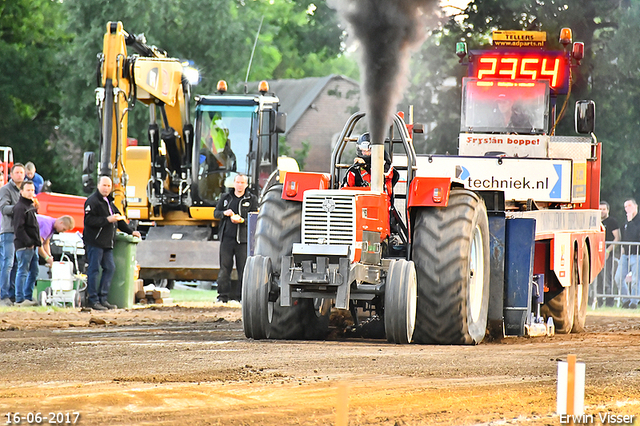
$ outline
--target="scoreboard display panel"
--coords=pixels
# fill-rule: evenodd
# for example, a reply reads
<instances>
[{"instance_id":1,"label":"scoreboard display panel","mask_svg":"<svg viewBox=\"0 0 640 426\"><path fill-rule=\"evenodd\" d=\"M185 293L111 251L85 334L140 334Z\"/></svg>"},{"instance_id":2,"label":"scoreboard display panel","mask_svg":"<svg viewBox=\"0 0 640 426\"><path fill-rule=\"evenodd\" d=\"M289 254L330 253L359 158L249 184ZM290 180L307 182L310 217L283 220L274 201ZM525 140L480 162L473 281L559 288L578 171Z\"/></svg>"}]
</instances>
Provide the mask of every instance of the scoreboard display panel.
<instances>
[{"instance_id":1,"label":"scoreboard display panel","mask_svg":"<svg viewBox=\"0 0 640 426\"><path fill-rule=\"evenodd\" d=\"M547 80L552 94L561 95L568 93L570 73L570 59L566 52L560 51L505 50L471 51L469 55L469 76L480 80L484 79L525 80L531 80L536 81Z\"/></svg>"}]
</instances>

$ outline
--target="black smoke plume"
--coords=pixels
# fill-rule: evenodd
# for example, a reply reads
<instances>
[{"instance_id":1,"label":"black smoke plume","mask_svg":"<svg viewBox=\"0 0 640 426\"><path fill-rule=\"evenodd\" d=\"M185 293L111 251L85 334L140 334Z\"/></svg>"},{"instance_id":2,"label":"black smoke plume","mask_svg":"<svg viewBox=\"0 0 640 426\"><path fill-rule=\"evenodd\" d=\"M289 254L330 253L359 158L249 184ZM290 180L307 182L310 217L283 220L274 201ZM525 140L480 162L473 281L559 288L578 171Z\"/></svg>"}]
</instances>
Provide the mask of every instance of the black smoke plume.
<instances>
[{"instance_id":1,"label":"black smoke plume","mask_svg":"<svg viewBox=\"0 0 640 426\"><path fill-rule=\"evenodd\" d=\"M361 46L360 63L361 75L363 79L362 88L364 92L372 144L382 144L396 106L402 98L406 83L410 55L414 48L418 47L425 38L427 21L434 13L438 0L328 0L329 5L339 11L350 27L350 33L357 38Z\"/></svg>"}]
</instances>

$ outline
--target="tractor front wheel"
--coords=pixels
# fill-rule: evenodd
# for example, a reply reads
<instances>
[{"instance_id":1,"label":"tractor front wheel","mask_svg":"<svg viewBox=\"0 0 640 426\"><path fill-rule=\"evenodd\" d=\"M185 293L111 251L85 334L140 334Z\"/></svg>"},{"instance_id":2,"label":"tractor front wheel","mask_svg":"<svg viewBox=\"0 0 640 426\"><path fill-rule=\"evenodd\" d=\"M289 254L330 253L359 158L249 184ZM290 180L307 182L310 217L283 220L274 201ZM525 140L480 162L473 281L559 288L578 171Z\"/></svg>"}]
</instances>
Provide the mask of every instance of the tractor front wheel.
<instances>
[{"instance_id":1,"label":"tractor front wheel","mask_svg":"<svg viewBox=\"0 0 640 426\"><path fill-rule=\"evenodd\" d=\"M412 259L416 267L418 291L417 315L414 341L418 343L437 344L476 344L482 341L486 332L488 311L490 262L488 217L484 202L476 193L461 189L453 189L450 193L448 206L443 208L432 207L416 209L414 213Z\"/></svg>"},{"instance_id":2,"label":"tractor front wheel","mask_svg":"<svg viewBox=\"0 0 640 426\"><path fill-rule=\"evenodd\" d=\"M253 256L248 258L244 268L242 295L242 319L244 332L246 337L258 340L268 338L268 329L273 310L269 302L270 278L272 272L271 261L268 257L259 256Z\"/></svg>"},{"instance_id":3,"label":"tractor front wheel","mask_svg":"<svg viewBox=\"0 0 640 426\"><path fill-rule=\"evenodd\" d=\"M413 262L401 259L391 261L387 276L385 291L384 314L385 331L387 340L392 343L403 344L411 343L415 328L415 324L417 304L417 286L415 266Z\"/></svg>"},{"instance_id":4,"label":"tractor front wheel","mask_svg":"<svg viewBox=\"0 0 640 426\"><path fill-rule=\"evenodd\" d=\"M255 254L270 259L272 272L268 275L276 282L281 273L289 273L281 270L281 260L292 253L293 244L301 242L302 203L282 199L283 186L278 184L272 186L265 192L261 202L256 224L255 243ZM326 310L317 309L313 299L302 299L294 298L290 307L281 306L279 294L270 288L271 297L277 296L277 300L268 302L268 316L269 320L265 328L265 337L273 339L322 339L328 334L329 315ZM244 276L248 280L246 269Z\"/></svg>"}]
</instances>

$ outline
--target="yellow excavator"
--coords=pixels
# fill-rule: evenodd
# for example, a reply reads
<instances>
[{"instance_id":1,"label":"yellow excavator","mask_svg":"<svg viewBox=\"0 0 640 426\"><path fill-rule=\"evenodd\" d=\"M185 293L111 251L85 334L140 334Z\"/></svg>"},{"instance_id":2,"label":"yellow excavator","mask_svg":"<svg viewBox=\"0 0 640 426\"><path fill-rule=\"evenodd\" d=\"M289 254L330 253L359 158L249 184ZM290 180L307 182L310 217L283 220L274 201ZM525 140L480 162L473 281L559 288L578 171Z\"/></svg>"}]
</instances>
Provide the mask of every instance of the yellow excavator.
<instances>
[{"instance_id":1,"label":"yellow excavator","mask_svg":"<svg viewBox=\"0 0 640 426\"><path fill-rule=\"evenodd\" d=\"M243 173L249 177L249 190L257 194L271 180L278 180L278 137L285 129L286 115L278 111L279 99L269 92L267 83L262 81L257 94L226 94L226 81L219 81L217 95L191 97L191 89L182 60L168 57L163 50L147 45L143 35L137 36L127 33L120 22L108 22L98 66L96 101L101 126L99 157L97 161L98 176L112 177L116 204L145 236L136 249L141 278L170 286L173 280L216 280L219 268L218 222L212 216L219 196L230 187L236 174ZM127 116L138 100L149 107L148 146L127 146ZM88 194L95 188L96 154L85 153L83 168L83 186ZM288 167L296 171L297 165L288 159ZM190 121L193 106L196 120ZM127 48L137 52L129 56Z\"/></svg>"}]
</instances>

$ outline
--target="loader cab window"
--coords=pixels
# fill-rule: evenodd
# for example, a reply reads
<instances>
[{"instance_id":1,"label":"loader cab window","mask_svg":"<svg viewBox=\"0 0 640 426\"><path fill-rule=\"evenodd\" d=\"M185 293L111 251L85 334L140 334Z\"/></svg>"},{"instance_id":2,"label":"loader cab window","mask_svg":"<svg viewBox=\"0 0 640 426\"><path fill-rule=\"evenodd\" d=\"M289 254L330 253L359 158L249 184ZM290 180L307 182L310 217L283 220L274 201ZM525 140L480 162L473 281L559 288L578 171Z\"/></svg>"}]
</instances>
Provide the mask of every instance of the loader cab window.
<instances>
[{"instance_id":1,"label":"loader cab window","mask_svg":"<svg viewBox=\"0 0 640 426\"><path fill-rule=\"evenodd\" d=\"M547 107L549 99L549 86L547 81L518 80L505 82L500 80L480 80L473 78L463 78L463 93L461 117L461 132L492 133L544 134L547 130L549 116Z\"/></svg>"},{"instance_id":2,"label":"loader cab window","mask_svg":"<svg viewBox=\"0 0 640 426\"><path fill-rule=\"evenodd\" d=\"M255 114L254 107L228 106L203 106L202 110L196 111L196 136L195 140L194 165L197 187L197 194L199 199L207 204L215 204L222 193L226 191L225 183L229 177L238 173L248 174L248 157L251 140L251 131Z\"/></svg>"},{"instance_id":3,"label":"loader cab window","mask_svg":"<svg viewBox=\"0 0 640 426\"><path fill-rule=\"evenodd\" d=\"M260 150L261 156L262 161L270 161L270 150L269 120L269 116L268 111L264 111L261 116L260 131L260 142L261 146Z\"/></svg>"}]
</instances>

